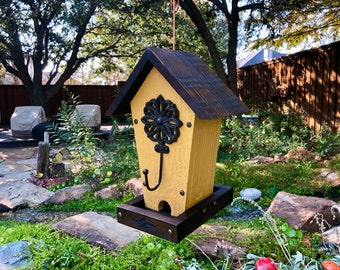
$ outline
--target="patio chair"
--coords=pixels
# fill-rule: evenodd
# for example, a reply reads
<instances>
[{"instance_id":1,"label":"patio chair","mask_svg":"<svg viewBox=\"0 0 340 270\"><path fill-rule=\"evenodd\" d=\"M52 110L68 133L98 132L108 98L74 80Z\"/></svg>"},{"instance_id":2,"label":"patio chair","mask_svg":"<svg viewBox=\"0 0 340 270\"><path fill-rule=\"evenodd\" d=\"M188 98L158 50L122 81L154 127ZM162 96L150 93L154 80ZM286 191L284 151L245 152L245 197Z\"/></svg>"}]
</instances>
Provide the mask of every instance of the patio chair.
<instances>
[{"instance_id":1,"label":"patio chair","mask_svg":"<svg viewBox=\"0 0 340 270\"><path fill-rule=\"evenodd\" d=\"M32 137L32 129L37 125L41 123L46 121L45 111L44 111L43 107L39 106L17 106L14 111L11 117L10 121L10 125L13 137Z\"/></svg>"},{"instance_id":2,"label":"patio chair","mask_svg":"<svg viewBox=\"0 0 340 270\"><path fill-rule=\"evenodd\" d=\"M99 105L89 104L82 104L76 106L76 110L79 114L82 123L84 127L87 127L91 128L95 130L99 130L100 129L101 121L101 110Z\"/></svg>"}]
</instances>

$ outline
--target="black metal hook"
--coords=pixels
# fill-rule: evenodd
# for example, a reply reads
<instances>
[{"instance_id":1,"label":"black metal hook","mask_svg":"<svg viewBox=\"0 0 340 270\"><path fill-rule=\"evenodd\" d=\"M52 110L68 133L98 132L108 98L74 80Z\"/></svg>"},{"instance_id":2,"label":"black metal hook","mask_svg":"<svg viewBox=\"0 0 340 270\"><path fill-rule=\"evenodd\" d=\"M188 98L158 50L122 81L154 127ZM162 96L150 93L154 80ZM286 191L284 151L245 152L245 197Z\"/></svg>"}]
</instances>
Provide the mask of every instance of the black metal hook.
<instances>
[{"instance_id":1,"label":"black metal hook","mask_svg":"<svg viewBox=\"0 0 340 270\"><path fill-rule=\"evenodd\" d=\"M144 168L143 173L145 177L145 182L143 184L149 191L153 191L157 189L160 185L162 180L162 172L163 156L163 152L161 152L160 155L160 166L158 182L152 189L149 185L148 176L149 171L147 170L149 169L145 169Z\"/></svg>"}]
</instances>

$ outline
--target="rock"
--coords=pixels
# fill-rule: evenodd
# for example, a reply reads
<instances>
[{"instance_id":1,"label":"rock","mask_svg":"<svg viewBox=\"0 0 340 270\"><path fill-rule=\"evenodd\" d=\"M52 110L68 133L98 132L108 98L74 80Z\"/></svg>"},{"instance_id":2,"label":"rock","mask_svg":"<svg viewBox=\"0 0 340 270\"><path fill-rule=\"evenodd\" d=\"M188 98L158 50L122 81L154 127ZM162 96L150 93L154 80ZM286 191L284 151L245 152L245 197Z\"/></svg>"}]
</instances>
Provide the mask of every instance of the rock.
<instances>
[{"instance_id":1,"label":"rock","mask_svg":"<svg viewBox=\"0 0 340 270\"><path fill-rule=\"evenodd\" d=\"M143 189L142 191L143 185L143 184L141 180L137 178L133 178L129 180L126 183L127 188L131 191L134 196L139 196L143 194Z\"/></svg>"},{"instance_id":2,"label":"rock","mask_svg":"<svg viewBox=\"0 0 340 270\"><path fill-rule=\"evenodd\" d=\"M256 200L260 198L262 194L261 191L255 188L247 188L240 191L240 193L241 197L250 199L255 201Z\"/></svg>"},{"instance_id":3,"label":"rock","mask_svg":"<svg viewBox=\"0 0 340 270\"><path fill-rule=\"evenodd\" d=\"M289 150L289 152L285 155L285 159L288 160L301 160L299 161L313 160L313 156L311 152L305 148L303 147L296 147L296 148Z\"/></svg>"},{"instance_id":4,"label":"rock","mask_svg":"<svg viewBox=\"0 0 340 270\"><path fill-rule=\"evenodd\" d=\"M203 234L203 237L200 237L194 240L195 244L207 254L212 260L219 259L223 259L227 258L233 260L237 260L246 257L246 249L236 245L224 239L224 235L227 234L226 227L224 226L218 226L205 224L198 228L194 233Z\"/></svg>"},{"instance_id":5,"label":"rock","mask_svg":"<svg viewBox=\"0 0 340 270\"><path fill-rule=\"evenodd\" d=\"M23 269L29 269L29 263L30 265L29 259L31 255L31 253L29 247L29 243L26 241L17 241L1 246L0 247L0 270L14 269L18 268L23 267Z\"/></svg>"},{"instance_id":6,"label":"rock","mask_svg":"<svg viewBox=\"0 0 340 270\"><path fill-rule=\"evenodd\" d=\"M287 223L294 229L302 229L311 232L320 232L320 226L317 221L320 221L320 217L322 216L324 220L328 222L332 226L336 225L340 223L340 215L335 215L333 220L332 207L335 205L337 205L336 202L327 199L309 196L302 196L291 194L284 192L279 192L274 199L267 211L273 214L274 217L281 217L285 218Z\"/></svg>"},{"instance_id":7,"label":"rock","mask_svg":"<svg viewBox=\"0 0 340 270\"><path fill-rule=\"evenodd\" d=\"M46 203L55 204L60 204L64 203L68 201L77 200L81 199L84 195L84 194L90 190L91 190L91 186L86 184L82 184L84 185L80 185L69 187L68 187L55 191L54 194Z\"/></svg>"},{"instance_id":8,"label":"rock","mask_svg":"<svg viewBox=\"0 0 340 270\"><path fill-rule=\"evenodd\" d=\"M117 190L117 185L112 185L97 191L94 194L95 197L99 197L103 199L108 199L110 198L117 199L121 198L123 194L122 193L121 191Z\"/></svg>"},{"instance_id":9,"label":"rock","mask_svg":"<svg viewBox=\"0 0 340 270\"><path fill-rule=\"evenodd\" d=\"M88 243L96 245L105 248L109 250L113 250L118 247L122 247L126 246L129 242L138 240L141 234L141 232L121 224L117 220L107 216L98 214L91 211L92 212L87 212L67 218L59 222L52 225L52 228L66 232L68 234L81 238L85 238Z\"/></svg>"},{"instance_id":10,"label":"rock","mask_svg":"<svg viewBox=\"0 0 340 270\"><path fill-rule=\"evenodd\" d=\"M281 153L277 154L275 154L273 160L275 162L283 162L284 160L284 155Z\"/></svg>"},{"instance_id":11,"label":"rock","mask_svg":"<svg viewBox=\"0 0 340 270\"><path fill-rule=\"evenodd\" d=\"M327 177L328 174L331 173L330 169L328 168L321 168L321 174L320 172L321 177Z\"/></svg>"},{"instance_id":12,"label":"rock","mask_svg":"<svg viewBox=\"0 0 340 270\"><path fill-rule=\"evenodd\" d=\"M339 175L337 172L333 172L329 173L326 177L326 178L328 181L335 182L340 180Z\"/></svg>"},{"instance_id":13,"label":"rock","mask_svg":"<svg viewBox=\"0 0 340 270\"><path fill-rule=\"evenodd\" d=\"M252 164L265 163L274 163L274 159L269 157L259 156L255 156L257 157L252 158L248 163Z\"/></svg>"},{"instance_id":14,"label":"rock","mask_svg":"<svg viewBox=\"0 0 340 270\"><path fill-rule=\"evenodd\" d=\"M35 207L42 203L43 203L53 196L54 193L48 190L27 182L23 181L7 181L0 184L0 212L4 212L8 210L11 210L22 207Z\"/></svg>"},{"instance_id":15,"label":"rock","mask_svg":"<svg viewBox=\"0 0 340 270\"><path fill-rule=\"evenodd\" d=\"M316 155L314 158L315 161L317 162L321 162L323 160L321 155Z\"/></svg>"},{"instance_id":16,"label":"rock","mask_svg":"<svg viewBox=\"0 0 340 270\"><path fill-rule=\"evenodd\" d=\"M326 244L332 244L336 246L339 246L340 244L340 226L336 226L322 233L323 241Z\"/></svg>"}]
</instances>

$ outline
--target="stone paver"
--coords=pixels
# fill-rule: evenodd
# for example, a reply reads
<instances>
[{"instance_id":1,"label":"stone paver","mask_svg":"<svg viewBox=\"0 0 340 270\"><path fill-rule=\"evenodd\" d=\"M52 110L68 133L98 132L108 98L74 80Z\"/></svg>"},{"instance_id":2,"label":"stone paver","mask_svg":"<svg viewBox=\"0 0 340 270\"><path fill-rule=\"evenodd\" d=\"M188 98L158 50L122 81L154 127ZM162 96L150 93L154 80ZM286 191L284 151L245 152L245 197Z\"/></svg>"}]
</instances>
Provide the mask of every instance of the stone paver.
<instances>
[{"instance_id":1,"label":"stone paver","mask_svg":"<svg viewBox=\"0 0 340 270\"><path fill-rule=\"evenodd\" d=\"M77 215L67 218L59 222L52 225L52 228L63 231L71 235L86 239L88 243L94 244L100 246L109 250L112 250L118 247L122 247L126 246L129 242L137 240L143 233L137 230L118 223L116 219L90 211Z\"/></svg>"},{"instance_id":2,"label":"stone paver","mask_svg":"<svg viewBox=\"0 0 340 270\"><path fill-rule=\"evenodd\" d=\"M0 149L0 183L5 183L3 182L10 181L25 180L30 178L31 174L36 171L36 165L37 147L19 147L17 148L4 148Z\"/></svg>"},{"instance_id":3,"label":"stone paver","mask_svg":"<svg viewBox=\"0 0 340 270\"><path fill-rule=\"evenodd\" d=\"M6 212L9 210L13 210L19 207L27 206L30 207L35 207L41 204L49 199L54 193L48 190L28 182L19 180L17 181L9 181L0 183L0 212Z\"/></svg>"}]
</instances>

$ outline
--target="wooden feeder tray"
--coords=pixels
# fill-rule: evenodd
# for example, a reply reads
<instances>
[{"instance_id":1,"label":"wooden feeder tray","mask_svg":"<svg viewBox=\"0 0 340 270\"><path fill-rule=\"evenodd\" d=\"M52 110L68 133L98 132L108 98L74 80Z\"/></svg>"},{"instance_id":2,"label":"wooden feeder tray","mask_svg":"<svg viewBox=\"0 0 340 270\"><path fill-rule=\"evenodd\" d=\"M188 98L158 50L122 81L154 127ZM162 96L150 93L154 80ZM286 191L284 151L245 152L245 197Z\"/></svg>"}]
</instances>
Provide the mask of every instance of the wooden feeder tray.
<instances>
[{"instance_id":1,"label":"wooden feeder tray","mask_svg":"<svg viewBox=\"0 0 340 270\"><path fill-rule=\"evenodd\" d=\"M148 233L176 243L178 243L205 222L233 201L233 192L232 187L216 184L215 183L213 194L195 205L180 215L176 217L171 216L169 212L160 211L160 212L146 208L145 205L143 195L137 197L117 207L118 218L118 222L128 226Z\"/></svg>"}]
</instances>

